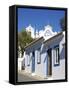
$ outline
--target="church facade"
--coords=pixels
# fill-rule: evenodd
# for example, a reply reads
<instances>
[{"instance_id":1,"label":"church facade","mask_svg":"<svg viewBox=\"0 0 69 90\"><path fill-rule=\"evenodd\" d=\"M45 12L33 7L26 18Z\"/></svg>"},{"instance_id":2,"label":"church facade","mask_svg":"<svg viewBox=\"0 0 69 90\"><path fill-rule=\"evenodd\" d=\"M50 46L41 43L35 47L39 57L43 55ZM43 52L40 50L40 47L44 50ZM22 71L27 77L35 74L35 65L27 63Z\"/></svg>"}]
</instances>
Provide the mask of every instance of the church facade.
<instances>
[{"instance_id":1,"label":"church facade","mask_svg":"<svg viewBox=\"0 0 69 90\"><path fill-rule=\"evenodd\" d=\"M25 70L26 72L31 74L32 75L36 75L40 77L45 78L48 80L49 80L53 79L51 80L65 79L65 31L57 33L52 31L51 27L49 26L47 26L46 29L47 32L44 33L44 36L42 36L39 38L38 38L29 44L25 47Z\"/></svg>"},{"instance_id":2,"label":"church facade","mask_svg":"<svg viewBox=\"0 0 69 90\"><path fill-rule=\"evenodd\" d=\"M49 25L47 25L43 28L45 29L40 30L36 29L36 28L31 26L31 24L27 27L26 28L26 32L30 33L32 38L35 38L33 39L38 38L43 36L44 38L44 35L47 39L48 34L48 33L52 35L49 35L49 37L56 34L58 32L53 32L52 29L53 28ZM45 36L46 34L47 36Z\"/></svg>"}]
</instances>

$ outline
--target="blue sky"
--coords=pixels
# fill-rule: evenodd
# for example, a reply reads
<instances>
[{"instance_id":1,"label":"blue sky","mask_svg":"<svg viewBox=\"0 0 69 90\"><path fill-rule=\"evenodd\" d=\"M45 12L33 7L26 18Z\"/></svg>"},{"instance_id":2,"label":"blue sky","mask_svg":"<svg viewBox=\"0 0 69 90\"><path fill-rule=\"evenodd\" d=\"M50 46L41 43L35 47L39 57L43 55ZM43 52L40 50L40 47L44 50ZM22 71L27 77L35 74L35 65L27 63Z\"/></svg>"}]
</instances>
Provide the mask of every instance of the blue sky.
<instances>
[{"instance_id":1,"label":"blue sky","mask_svg":"<svg viewBox=\"0 0 69 90\"><path fill-rule=\"evenodd\" d=\"M61 18L65 15L65 12L64 11L56 10L48 10L44 9L46 10L40 9L34 9L22 8L18 8L18 32L19 32L23 29L24 29L30 24L37 29L40 30L44 29L44 26L49 24L53 27L53 31L55 31L59 32L61 30L60 26L60 22L59 22Z\"/></svg>"}]
</instances>

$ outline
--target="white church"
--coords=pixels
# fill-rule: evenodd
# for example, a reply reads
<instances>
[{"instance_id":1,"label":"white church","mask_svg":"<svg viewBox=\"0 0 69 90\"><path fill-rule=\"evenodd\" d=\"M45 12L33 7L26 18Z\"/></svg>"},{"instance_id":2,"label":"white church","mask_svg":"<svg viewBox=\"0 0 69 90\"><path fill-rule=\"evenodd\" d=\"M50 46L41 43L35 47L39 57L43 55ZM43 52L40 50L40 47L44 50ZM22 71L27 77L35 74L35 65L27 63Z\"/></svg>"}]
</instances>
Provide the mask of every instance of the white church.
<instances>
[{"instance_id":1,"label":"white church","mask_svg":"<svg viewBox=\"0 0 69 90\"><path fill-rule=\"evenodd\" d=\"M39 38L43 36L44 36L44 39L46 37L47 39L47 36L49 36L48 34L54 35L58 32L53 32L52 27L50 25L46 25L44 28L44 30L36 30L38 29L34 30L36 29L32 27L31 24L27 27L26 26L26 31L31 33L31 37L34 38ZM46 36L44 35L48 35Z\"/></svg>"}]
</instances>

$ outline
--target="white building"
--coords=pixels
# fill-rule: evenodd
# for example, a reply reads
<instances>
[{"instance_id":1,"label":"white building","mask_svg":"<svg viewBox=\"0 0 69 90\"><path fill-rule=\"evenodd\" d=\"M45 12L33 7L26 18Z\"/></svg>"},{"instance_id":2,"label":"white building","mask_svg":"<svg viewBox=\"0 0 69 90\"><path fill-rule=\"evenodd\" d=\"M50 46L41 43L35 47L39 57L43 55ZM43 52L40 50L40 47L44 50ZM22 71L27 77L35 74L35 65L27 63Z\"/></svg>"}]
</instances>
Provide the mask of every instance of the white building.
<instances>
[{"instance_id":1,"label":"white building","mask_svg":"<svg viewBox=\"0 0 69 90\"><path fill-rule=\"evenodd\" d=\"M39 33L37 29L35 30L36 29L32 27L31 24L27 27L26 28L26 32L30 33L31 37L33 38L37 38L44 37L45 41L46 40L51 37L57 34L57 32L54 32L52 31L52 27L49 25L45 26L44 29L45 30L39 30ZM25 61L24 63L25 58L25 51L23 56L20 55L22 55L21 52L19 52L18 65L18 70L22 70L24 66ZM20 46L19 49L20 50ZM36 32L35 33L35 31L36 31Z\"/></svg>"},{"instance_id":2,"label":"white building","mask_svg":"<svg viewBox=\"0 0 69 90\"><path fill-rule=\"evenodd\" d=\"M53 30L51 26L50 25L46 25L48 26L45 26L44 30L40 30L38 35L38 32L36 32L36 36L40 38L36 38L36 40L32 42L28 45L25 48L25 53L23 59L20 60L22 60L21 63L19 62L21 64L17 65L19 66L20 71L21 70L23 69L21 68L20 67L24 66L25 67L25 71L28 73L31 73L31 75L34 74L43 78L47 78L45 79L49 80L53 79L53 80L57 79L55 80L60 79L65 79L65 31L63 32L58 32L60 33L54 32L53 31ZM31 32L31 37L34 38L35 38L35 34L34 33L35 30L30 24L26 29L27 32Z\"/></svg>"},{"instance_id":3,"label":"white building","mask_svg":"<svg viewBox=\"0 0 69 90\"><path fill-rule=\"evenodd\" d=\"M52 29L49 25L46 27L45 28L44 36L41 37L32 42L28 45L25 47L26 56L25 61L25 70L27 73L31 73L31 75L34 74L43 78L47 78L45 79L49 80L53 79L51 80L65 79L65 31L57 33L52 31Z\"/></svg>"},{"instance_id":4,"label":"white building","mask_svg":"<svg viewBox=\"0 0 69 90\"><path fill-rule=\"evenodd\" d=\"M27 28L26 26L26 31L30 33L31 33L31 37L34 38L35 38L35 30L30 24Z\"/></svg>"}]
</instances>

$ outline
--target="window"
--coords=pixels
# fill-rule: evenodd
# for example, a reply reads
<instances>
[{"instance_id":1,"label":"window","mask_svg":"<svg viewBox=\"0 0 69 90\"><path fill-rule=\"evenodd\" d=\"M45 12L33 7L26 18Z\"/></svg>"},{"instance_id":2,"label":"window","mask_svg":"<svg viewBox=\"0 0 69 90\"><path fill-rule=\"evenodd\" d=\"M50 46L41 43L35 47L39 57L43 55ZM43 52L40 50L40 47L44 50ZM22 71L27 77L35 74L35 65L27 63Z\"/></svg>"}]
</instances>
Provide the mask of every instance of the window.
<instances>
[{"instance_id":1,"label":"window","mask_svg":"<svg viewBox=\"0 0 69 90\"><path fill-rule=\"evenodd\" d=\"M41 62L41 56L40 47L37 51L37 63L40 64Z\"/></svg>"},{"instance_id":2,"label":"window","mask_svg":"<svg viewBox=\"0 0 69 90\"><path fill-rule=\"evenodd\" d=\"M54 51L54 55L55 65L59 65L59 45L57 45L56 47L55 45Z\"/></svg>"}]
</instances>

